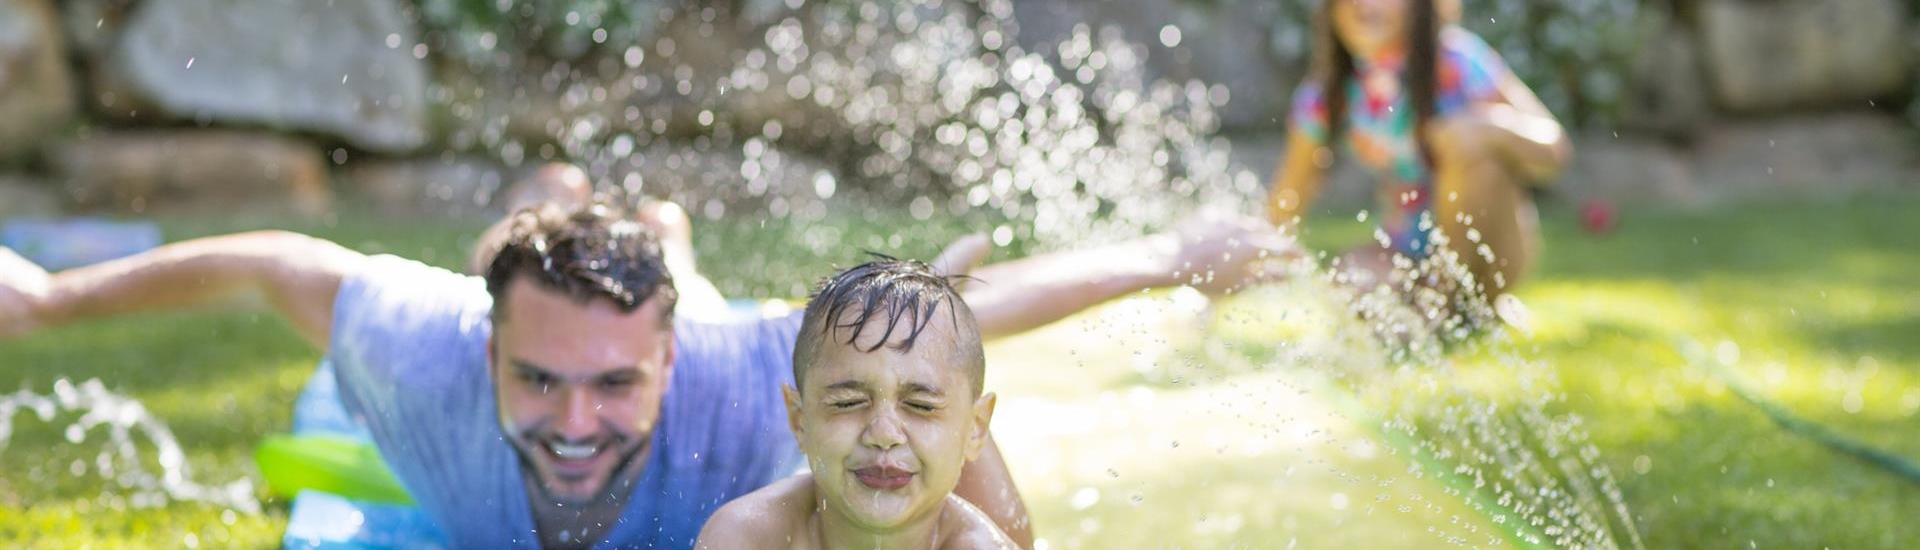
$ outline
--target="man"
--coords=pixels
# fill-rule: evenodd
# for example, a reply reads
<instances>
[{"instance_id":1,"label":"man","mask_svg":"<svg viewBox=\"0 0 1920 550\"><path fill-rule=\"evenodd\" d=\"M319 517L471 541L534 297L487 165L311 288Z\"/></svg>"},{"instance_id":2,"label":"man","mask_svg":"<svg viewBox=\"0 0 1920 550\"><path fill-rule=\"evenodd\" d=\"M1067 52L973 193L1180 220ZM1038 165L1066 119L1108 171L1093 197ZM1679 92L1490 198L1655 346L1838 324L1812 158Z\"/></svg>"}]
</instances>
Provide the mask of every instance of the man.
<instances>
[{"instance_id":1,"label":"man","mask_svg":"<svg viewBox=\"0 0 1920 550\"><path fill-rule=\"evenodd\" d=\"M484 279L466 277L392 256L368 257L323 240L286 232L255 232L180 242L144 254L50 276L16 256L0 253L0 338L97 317L193 306L239 295L255 295L332 360L347 409L362 419L400 480L457 547L689 547L703 522L723 503L794 472L799 454L784 424L778 386L789 379L797 317L724 325L674 320L676 293L655 236L621 209L595 204L568 212L551 205L515 213ZM1254 258L1289 246L1253 223L1195 224L1181 233L986 267L975 274L986 283L967 295L985 335L1015 333L1128 292L1204 280L1225 288L1246 280ZM957 490L1022 543L1031 540L1021 502L990 439L980 460L966 467Z\"/></svg>"}]
</instances>

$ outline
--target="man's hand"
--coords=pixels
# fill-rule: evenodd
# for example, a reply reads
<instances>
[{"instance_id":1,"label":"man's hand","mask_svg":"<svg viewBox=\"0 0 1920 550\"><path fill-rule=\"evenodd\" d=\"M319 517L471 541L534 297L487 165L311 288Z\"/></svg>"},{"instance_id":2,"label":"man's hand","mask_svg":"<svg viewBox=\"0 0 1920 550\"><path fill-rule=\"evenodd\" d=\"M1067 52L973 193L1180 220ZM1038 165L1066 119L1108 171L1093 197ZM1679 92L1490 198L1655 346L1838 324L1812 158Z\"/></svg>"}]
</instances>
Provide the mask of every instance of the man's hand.
<instances>
[{"instance_id":1,"label":"man's hand","mask_svg":"<svg viewBox=\"0 0 1920 550\"><path fill-rule=\"evenodd\" d=\"M249 294L264 298L265 305L288 321L296 331L320 349L327 349L335 301L342 282L366 257L327 241L285 231L259 231L183 241L120 259L64 270L52 277L39 267L6 251L0 258L0 338L15 337L40 328L120 315L198 307Z\"/></svg>"},{"instance_id":2,"label":"man's hand","mask_svg":"<svg viewBox=\"0 0 1920 550\"><path fill-rule=\"evenodd\" d=\"M1285 275L1284 262L1304 257L1304 253L1295 240L1272 226L1251 218L1239 216L1207 216L1203 214L1188 220L1173 232L1155 236L1157 246L1164 251L1169 271L1191 285L1211 295L1229 294L1254 283L1279 279Z\"/></svg>"},{"instance_id":3,"label":"man's hand","mask_svg":"<svg viewBox=\"0 0 1920 550\"><path fill-rule=\"evenodd\" d=\"M0 340L19 337L31 333L43 324L42 316L50 283L50 275L39 266L4 247L0 247Z\"/></svg>"}]
</instances>

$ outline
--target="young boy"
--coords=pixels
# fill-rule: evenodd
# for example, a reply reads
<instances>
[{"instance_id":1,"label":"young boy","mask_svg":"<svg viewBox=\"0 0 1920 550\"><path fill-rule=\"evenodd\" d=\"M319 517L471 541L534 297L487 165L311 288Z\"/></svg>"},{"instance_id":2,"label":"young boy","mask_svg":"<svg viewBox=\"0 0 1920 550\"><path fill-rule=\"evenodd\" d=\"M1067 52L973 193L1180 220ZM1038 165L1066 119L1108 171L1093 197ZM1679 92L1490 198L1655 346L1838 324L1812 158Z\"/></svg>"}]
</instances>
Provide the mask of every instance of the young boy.
<instances>
[{"instance_id":1,"label":"young boy","mask_svg":"<svg viewBox=\"0 0 1920 550\"><path fill-rule=\"evenodd\" d=\"M1018 548L983 512L952 494L963 465L980 456L996 397L983 391L984 355L974 317L945 277L934 275L925 264L886 258L847 270L823 282L806 308L794 354L794 384L783 387L791 428L812 472L772 484L725 505L705 525L696 547L706 549L769 548L820 549L927 549Z\"/></svg>"}]
</instances>

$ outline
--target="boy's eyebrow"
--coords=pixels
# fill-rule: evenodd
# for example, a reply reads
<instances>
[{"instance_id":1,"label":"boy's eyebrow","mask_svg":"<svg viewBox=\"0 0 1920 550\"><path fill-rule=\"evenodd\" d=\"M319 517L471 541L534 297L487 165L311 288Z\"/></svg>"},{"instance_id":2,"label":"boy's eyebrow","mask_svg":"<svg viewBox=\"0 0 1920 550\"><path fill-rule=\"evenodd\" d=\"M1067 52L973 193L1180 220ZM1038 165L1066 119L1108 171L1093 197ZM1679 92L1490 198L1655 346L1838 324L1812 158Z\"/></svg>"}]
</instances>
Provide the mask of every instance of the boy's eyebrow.
<instances>
[{"instance_id":1,"label":"boy's eyebrow","mask_svg":"<svg viewBox=\"0 0 1920 550\"><path fill-rule=\"evenodd\" d=\"M905 394L927 394L936 397L944 397L944 392L929 385L917 382L907 382L902 385Z\"/></svg>"},{"instance_id":2,"label":"boy's eyebrow","mask_svg":"<svg viewBox=\"0 0 1920 550\"><path fill-rule=\"evenodd\" d=\"M865 383L857 380L846 380L829 385L824 389L829 390L865 390L867 387Z\"/></svg>"}]
</instances>

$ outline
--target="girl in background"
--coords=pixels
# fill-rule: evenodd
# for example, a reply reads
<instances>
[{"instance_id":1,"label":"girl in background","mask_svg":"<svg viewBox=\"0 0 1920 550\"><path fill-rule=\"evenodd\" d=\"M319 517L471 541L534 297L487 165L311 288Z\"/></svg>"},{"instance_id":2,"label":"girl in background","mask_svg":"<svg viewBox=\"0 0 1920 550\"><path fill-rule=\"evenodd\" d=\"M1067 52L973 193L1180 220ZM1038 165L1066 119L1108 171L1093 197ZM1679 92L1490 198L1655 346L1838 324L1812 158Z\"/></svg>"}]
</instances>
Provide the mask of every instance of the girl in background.
<instances>
[{"instance_id":1,"label":"girl in background","mask_svg":"<svg viewBox=\"0 0 1920 550\"><path fill-rule=\"evenodd\" d=\"M1378 180L1376 216L1385 239L1353 248L1337 264L1340 279L1363 289L1387 284L1397 289L1435 288L1455 300L1462 296L1502 297L1525 276L1539 250L1536 213L1529 189L1554 180L1571 155L1567 138L1559 122L1481 38L1457 26L1458 0L1326 0L1315 20L1315 57L1311 74L1295 93L1285 155L1266 200L1269 220L1284 228L1295 229L1321 189L1339 142ZM1429 262L1445 255L1457 261Z\"/></svg>"}]
</instances>

